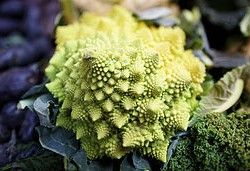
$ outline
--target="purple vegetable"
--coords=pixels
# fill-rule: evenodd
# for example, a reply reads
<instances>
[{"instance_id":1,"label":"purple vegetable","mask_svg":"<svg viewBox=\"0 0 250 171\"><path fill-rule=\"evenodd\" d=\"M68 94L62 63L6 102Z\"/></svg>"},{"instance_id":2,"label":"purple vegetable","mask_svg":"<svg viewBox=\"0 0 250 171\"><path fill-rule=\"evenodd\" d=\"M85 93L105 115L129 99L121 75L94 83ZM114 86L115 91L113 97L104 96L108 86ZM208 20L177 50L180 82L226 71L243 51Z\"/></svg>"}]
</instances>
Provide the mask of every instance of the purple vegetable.
<instances>
[{"instance_id":1,"label":"purple vegetable","mask_svg":"<svg viewBox=\"0 0 250 171\"><path fill-rule=\"evenodd\" d=\"M9 1L2 2L0 5L0 15L9 16L20 16L24 10L24 5L22 1L18 0L7 0Z\"/></svg>"},{"instance_id":2,"label":"purple vegetable","mask_svg":"<svg viewBox=\"0 0 250 171\"><path fill-rule=\"evenodd\" d=\"M25 111L17 109L17 103L15 102L10 102L6 104L5 104L0 111L0 124L1 124L8 127L13 129L20 126L22 123L25 116Z\"/></svg>"},{"instance_id":3,"label":"purple vegetable","mask_svg":"<svg viewBox=\"0 0 250 171\"><path fill-rule=\"evenodd\" d=\"M5 125L1 124L0 125L0 143L2 143L8 141L10 137L11 133L10 131Z\"/></svg>"},{"instance_id":4,"label":"purple vegetable","mask_svg":"<svg viewBox=\"0 0 250 171\"><path fill-rule=\"evenodd\" d=\"M24 121L23 122L20 129L18 134L21 140L25 142L29 141L33 139L34 139L35 133L35 128L38 124L39 123L37 115L33 112L29 111L27 112L26 112Z\"/></svg>"},{"instance_id":5,"label":"purple vegetable","mask_svg":"<svg viewBox=\"0 0 250 171\"><path fill-rule=\"evenodd\" d=\"M40 83L41 81L41 74L37 66L33 65L28 67L23 67L13 68L4 72L0 74L0 99L0 103L8 100L15 99L19 98L21 96L29 89L33 86Z\"/></svg>"},{"instance_id":6,"label":"purple vegetable","mask_svg":"<svg viewBox=\"0 0 250 171\"><path fill-rule=\"evenodd\" d=\"M55 20L57 15L59 14L60 10L60 5L58 0L50 1L52 0L42 0L41 9L43 13L43 16L41 20L41 23L43 23L43 30L45 35L50 35L48 36L53 37L54 35L53 36L55 25Z\"/></svg>"},{"instance_id":7,"label":"purple vegetable","mask_svg":"<svg viewBox=\"0 0 250 171\"><path fill-rule=\"evenodd\" d=\"M48 38L44 37L40 37L32 41L27 42L22 45L17 46L9 48L0 52L0 70L6 69L6 68L14 66L21 66L29 64L35 62L39 60L43 57L47 57L50 56L46 53L52 49L51 44L51 43Z\"/></svg>"},{"instance_id":8,"label":"purple vegetable","mask_svg":"<svg viewBox=\"0 0 250 171\"><path fill-rule=\"evenodd\" d=\"M42 35L43 34L42 27L41 19L42 15L41 10L38 5L33 4L30 4L27 6L24 24L26 34L27 32L27 37L31 38L35 38Z\"/></svg>"},{"instance_id":9,"label":"purple vegetable","mask_svg":"<svg viewBox=\"0 0 250 171\"><path fill-rule=\"evenodd\" d=\"M3 143L5 144L0 144L0 167L4 166L5 164L10 162L9 154L8 154L7 150L9 146L9 143Z\"/></svg>"},{"instance_id":10,"label":"purple vegetable","mask_svg":"<svg viewBox=\"0 0 250 171\"><path fill-rule=\"evenodd\" d=\"M15 19L5 18L0 18L0 35L5 35L10 33L14 31L20 31L20 21Z\"/></svg>"}]
</instances>

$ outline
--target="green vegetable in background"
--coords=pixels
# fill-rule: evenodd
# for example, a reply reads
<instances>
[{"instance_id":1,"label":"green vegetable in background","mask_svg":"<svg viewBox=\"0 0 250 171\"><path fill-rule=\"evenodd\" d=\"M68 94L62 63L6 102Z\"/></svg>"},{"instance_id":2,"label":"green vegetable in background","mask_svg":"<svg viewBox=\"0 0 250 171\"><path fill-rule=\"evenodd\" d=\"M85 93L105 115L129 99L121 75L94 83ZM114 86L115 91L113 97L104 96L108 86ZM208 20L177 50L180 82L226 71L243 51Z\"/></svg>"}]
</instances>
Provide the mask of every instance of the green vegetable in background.
<instances>
[{"instance_id":1,"label":"green vegetable in background","mask_svg":"<svg viewBox=\"0 0 250 171\"><path fill-rule=\"evenodd\" d=\"M249 140L250 133L249 129L250 117L250 113L246 112L235 112L230 114L222 113L211 113L207 115L201 119L192 127L190 132L191 134L190 136L180 141L176 149L175 153L173 157L170 161L168 170L216 170L223 171L236 170L241 171L250 169L250 143L249 145L250 139Z\"/></svg>"}]
</instances>

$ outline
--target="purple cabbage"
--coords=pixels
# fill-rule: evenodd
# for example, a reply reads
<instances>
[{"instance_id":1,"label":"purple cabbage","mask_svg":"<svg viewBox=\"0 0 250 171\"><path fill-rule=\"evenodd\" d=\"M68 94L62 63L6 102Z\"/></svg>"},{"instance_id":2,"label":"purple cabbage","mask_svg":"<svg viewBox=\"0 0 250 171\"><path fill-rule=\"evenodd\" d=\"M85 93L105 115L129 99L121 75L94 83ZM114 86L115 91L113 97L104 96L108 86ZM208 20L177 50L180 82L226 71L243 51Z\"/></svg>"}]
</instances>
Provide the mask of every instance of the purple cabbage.
<instances>
[{"instance_id":1,"label":"purple cabbage","mask_svg":"<svg viewBox=\"0 0 250 171\"><path fill-rule=\"evenodd\" d=\"M40 83L41 81L41 71L39 71L39 69L36 65L32 65L28 67L19 67L13 68L4 72L0 73L0 83L1 81L0 88L0 94L1 100L0 98L0 103L6 101L19 98L28 90L33 86Z\"/></svg>"}]
</instances>

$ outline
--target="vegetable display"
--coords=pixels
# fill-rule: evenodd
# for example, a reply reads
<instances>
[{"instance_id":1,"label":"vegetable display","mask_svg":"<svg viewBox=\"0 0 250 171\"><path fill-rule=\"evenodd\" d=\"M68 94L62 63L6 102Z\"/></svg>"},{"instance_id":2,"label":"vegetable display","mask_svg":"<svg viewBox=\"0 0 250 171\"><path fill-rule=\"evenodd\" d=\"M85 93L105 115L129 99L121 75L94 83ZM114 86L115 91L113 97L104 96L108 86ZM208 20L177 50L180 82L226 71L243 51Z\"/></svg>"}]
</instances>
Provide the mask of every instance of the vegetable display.
<instances>
[{"instance_id":1,"label":"vegetable display","mask_svg":"<svg viewBox=\"0 0 250 171\"><path fill-rule=\"evenodd\" d=\"M56 40L58 47L46 70L46 74L51 82L46 85L49 90L59 101L62 105L57 120L57 125L74 131L88 157L94 159L106 156L118 159L135 149L144 155L166 162L166 151L171 137L178 130L186 130L191 113L197 105L196 97L202 92L201 84L205 75L205 66L188 50L184 50L185 38L184 32L179 27L169 28L148 26L142 22L138 22L129 12L120 7L114 7L110 14L103 17L90 13L84 14L78 23L57 28Z\"/></svg>"},{"instance_id":2,"label":"vegetable display","mask_svg":"<svg viewBox=\"0 0 250 171\"><path fill-rule=\"evenodd\" d=\"M206 0L187 1L183 0L143 0L137 1L123 0L3 0L0 3L0 165L0 171L20 170L45 171L49 170L58 171L194 171L245 171L250 170L250 132L249 128L250 118L250 9L248 1L220 0L214 2Z\"/></svg>"}]
</instances>

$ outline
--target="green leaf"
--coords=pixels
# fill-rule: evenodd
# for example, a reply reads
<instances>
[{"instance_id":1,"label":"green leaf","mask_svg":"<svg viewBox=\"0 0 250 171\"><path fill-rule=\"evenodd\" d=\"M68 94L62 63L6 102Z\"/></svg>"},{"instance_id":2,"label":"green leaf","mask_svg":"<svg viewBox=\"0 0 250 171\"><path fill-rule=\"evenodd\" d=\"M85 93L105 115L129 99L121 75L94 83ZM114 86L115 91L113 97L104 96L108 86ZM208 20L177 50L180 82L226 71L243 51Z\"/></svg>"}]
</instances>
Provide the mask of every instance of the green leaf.
<instances>
[{"instance_id":1,"label":"green leaf","mask_svg":"<svg viewBox=\"0 0 250 171\"><path fill-rule=\"evenodd\" d=\"M202 97L200 104L203 112L209 113L212 112L219 112L217 113L223 112L230 108L230 107L236 103L236 102L240 97L243 90L244 85L244 81L241 79L241 75L244 68L245 67L240 67L236 69L235 69L230 72L227 73L216 83L207 96Z\"/></svg>"},{"instance_id":2,"label":"green leaf","mask_svg":"<svg viewBox=\"0 0 250 171\"><path fill-rule=\"evenodd\" d=\"M34 156L16 161L5 166L6 167L1 168L1 171L24 170L22 171L36 171L47 170L60 171L64 168L62 168L63 163L62 162L62 158L54 153L47 151L49 150L44 150L44 152Z\"/></svg>"},{"instance_id":3,"label":"green leaf","mask_svg":"<svg viewBox=\"0 0 250 171\"><path fill-rule=\"evenodd\" d=\"M196 121L197 117L206 115L207 113L211 113L216 112L220 113L225 111L234 105L239 99L243 91L244 85L244 78L242 78L242 74L244 70L249 69L250 65L250 64L248 64L237 68L227 73L216 83L208 94L209 95L203 96L201 97L200 106L195 113L193 117L190 122L189 126L193 125Z\"/></svg>"},{"instance_id":4,"label":"green leaf","mask_svg":"<svg viewBox=\"0 0 250 171\"><path fill-rule=\"evenodd\" d=\"M41 144L43 147L63 156L73 161L77 164L79 171L84 171L88 167L87 164L87 158L85 153L84 153L75 137L74 133L59 127L52 128L48 128L41 126L37 128L36 128L39 134L39 140Z\"/></svg>"},{"instance_id":5,"label":"green leaf","mask_svg":"<svg viewBox=\"0 0 250 171\"><path fill-rule=\"evenodd\" d=\"M39 140L41 144L43 147L61 155L66 157L70 157L74 155L78 150L79 149L79 145L75 138L75 136L73 133L62 128L52 128L52 129L41 126L40 126L36 128L39 134Z\"/></svg>"},{"instance_id":6,"label":"green leaf","mask_svg":"<svg viewBox=\"0 0 250 171\"><path fill-rule=\"evenodd\" d=\"M54 101L54 99L51 94L46 94L42 95L35 100L33 105L34 109L38 115L40 121L40 125L48 127L54 127L54 122L55 124L56 117L58 110L58 106Z\"/></svg>"},{"instance_id":7,"label":"green leaf","mask_svg":"<svg viewBox=\"0 0 250 171\"><path fill-rule=\"evenodd\" d=\"M87 161L87 157L85 153L84 154L83 150L79 149L81 150L79 150L71 157L73 161L77 164L79 169L78 171L84 171L86 168Z\"/></svg>"},{"instance_id":8,"label":"green leaf","mask_svg":"<svg viewBox=\"0 0 250 171\"><path fill-rule=\"evenodd\" d=\"M34 102L36 99L36 97L32 98L30 98L21 100L18 102L17 107L19 109L25 109L27 107L32 111L34 111L34 107L33 106Z\"/></svg>"},{"instance_id":9,"label":"green leaf","mask_svg":"<svg viewBox=\"0 0 250 171\"><path fill-rule=\"evenodd\" d=\"M141 156L136 152L134 152L132 156L133 163L136 169L142 170L146 170L151 171L151 168L149 162Z\"/></svg>"},{"instance_id":10,"label":"green leaf","mask_svg":"<svg viewBox=\"0 0 250 171\"><path fill-rule=\"evenodd\" d=\"M45 86L46 82L43 83L39 85L36 85L29 89L21 98L22 99L26 99L31 97L34 98L34 96L40 95L48 92Z\"/></svg>"},{"instance_id":11,"label":"green leaf","mask_svg":"<svg viewBox=\"0 0 250 171\"><path fill-rule=\"evenodd\" d=\"M39 85L36 85L31 88L22 96L20 101L19 102L17 106L20 109L25 109L27 107L32 111L34 111L34 105L33 107L34 102L38 96L42 95L40 94L48 93L48 92L45 86L45 83L43 83Z\"/></svg>"},{"instance_id":12,"label":"green leaf","mask_svg":"<svg viewBox=\"0 0 250 171\"><path fill-rule=\"evenodd\" d=\"M132 162L132 159L128 156L126 156L122 162L120 166L120 171L140 171L140 170L135 168Z\"/></svg>"},{"instance_id":13,"label":"green leaf","mask_svg":"<svg viewBox=\"0 0 250 171\"><path fill-rule=\"evenodd\" d=\"M214 81L211 75L207 74L205 77L205 80L202 84L202 90L203 88L202 96L204 96L208 95L211 90L212 89L214 85Z\"/></svg>"},{"instance_id":14,"label":"green leaf","mask_svg":"<svg viewBox=\"0 0 250 171\"><path fill-rule=\"evenodd\" d=\"M64 157L64 170L69 171L78 171L78 169L76 165L74 164L76 163L72 163L68 158Z\"/></svg>"},{"instance_id":15,"label":"green leaf","mask_svg":"<svg viewBox=\"0 0 250 171\"><path fill-rule=\"evenodd\" d=\"M250 37L250 7L248 7L247 10L247 12L242 20L241 19L240 25L240 29L244 36L248 37L249 35Z\"/></svg>"},{"instance_id":16,"label":"green leaf","mask_svg":"<svg viewBox=\"0 0 250 171\"><path fill-rule=\"evenodd\" d=\"M199 23L201 15L199 10L197 9L199 8L193 8L192 11L188 10L183 10L180 17L180 26L183 30L189 34L194 34L194 32L193 32L195 28L196 28Z\"/></svg>"},{"instance_id":17,"label":"green leaf","mask_svg":"<svg viewBox=\"0 0 250 171\"><path fill-rule=\"evenodd\" d=\"M113 171L113 163L110 161L90 161L92 162L88 165L88 169L87 171ZM86 170L87 169L83 170L84 171L86 171Z\"/></svg>"},{"instance_id":18,"label":"green leaf","mask_svg":"<svg viewBox=\"0 0 250 171\"><path fill-rule=\"evenodd\" d=\"M61 4L62 12L64 19L66 23L67 24L68 24L72 23L76 21L78 17L78 14L75 6L72 0L61 0L60 2Z\"/></svg>"}]
</instances>

